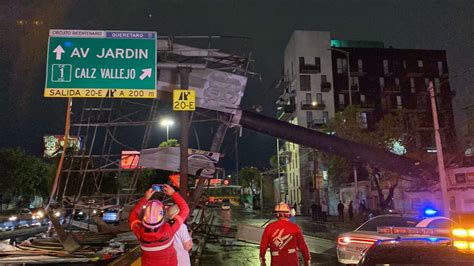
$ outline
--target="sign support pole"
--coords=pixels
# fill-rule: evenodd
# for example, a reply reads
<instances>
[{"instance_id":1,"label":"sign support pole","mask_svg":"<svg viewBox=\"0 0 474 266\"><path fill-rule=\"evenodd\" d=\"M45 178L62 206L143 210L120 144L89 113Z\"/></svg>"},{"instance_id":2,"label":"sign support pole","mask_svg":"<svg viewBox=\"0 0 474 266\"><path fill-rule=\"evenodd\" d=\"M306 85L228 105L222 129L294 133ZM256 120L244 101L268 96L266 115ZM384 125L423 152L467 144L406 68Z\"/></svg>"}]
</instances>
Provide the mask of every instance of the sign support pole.
<instances>
[{"instance_id":1,"label":"sign support pole","mask_svg":"<svg viewBox=\"0 0 474 266\"><path fill-rule=\"evenodd\" d=\"M59 161L54 180L49 201L47 207L48 208L49 206L53 201L57 191L58 191L58 186L60 175L62 170L62 166L64 161L65 155L67 149L69 136L70 126L70 115L72 107L72 98L68 98L67 105L66 116L65 127L64 138L64 142L61 156Z\"/></svg>"},{"instance_id":2,"label":"sign support pole","mask_svg":"<svg viewBox=\"0 0 474 266\"><path fill-rule=\"evenodd\" d=\"M439 175L440 184L442 199L443 215L450 218L450 209L448 192L447 187L447 177L445 169L443 151L441 140L439 125L437 108L435 95L433 83L431 80L429 83L428 89L430 96L432 111L434 131L436 148L437 152L437 159Z\"/></svg>"},{"instance_id":3,"label":"sign support pole","mask_svg":"<svg viewBox=\"0 0 474 266\"><path fill-rule=\"evenodd\" d=\"M180 121L181 126L180 129L180 193L183 198L187 199L188 172L188 152L189 130L189 113L190 112L186 111L181 112ZM189 86L189 75L192 68L184 67L182 68L177 68L180 75L180 82L181 90L187 90Z\"/></svg>"}]
</instances>

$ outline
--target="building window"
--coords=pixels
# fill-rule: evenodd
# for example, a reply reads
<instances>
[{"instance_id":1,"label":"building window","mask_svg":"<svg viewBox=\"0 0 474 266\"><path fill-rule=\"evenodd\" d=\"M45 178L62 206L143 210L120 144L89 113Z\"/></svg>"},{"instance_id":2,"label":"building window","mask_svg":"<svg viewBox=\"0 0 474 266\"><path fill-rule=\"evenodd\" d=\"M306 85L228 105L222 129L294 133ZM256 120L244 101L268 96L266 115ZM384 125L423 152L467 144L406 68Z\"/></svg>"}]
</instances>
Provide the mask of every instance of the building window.
<instances>
[{"instance_id":1,"label":"building window","mask_svg":"<svg viewBox=\"0 0 474 266\"><path fill-rule=\"evenodd\" d=\"M401 96L396 96L397 105L397 109L402 109L402 100Z\"/></svg>"},{"instance_id":2,"label":"building window","mask_svg":"<svg viewBox=\"0 0 474 266\"><path fill-rule=\"evenodd\" d=\"M305 100L307 104L311 104L312 102L312 98L311 93L306 93L305 96Z\"/></svg>"},{"instance_id":3,"label":"building window","mask_svg":"<svg viewBox=\"0 0 474 266\"><path fill-rule=\"evenodd\" d=\"M321 75L321 83L326 83L327 81L327 76L325 75Z\"/></svg>"},{"instance_id":4,"label":"building window","mask_svg":"<svg viewBox=\"0 0 474 266\"><path fill-rule=\"evenodd\" d=\"M419 68L423 67L423 60L418 60L418 67L421 67Z\"/></svg>"},{"instance_id":5,"label":"building window","mask_svg":"<svg viewBox=\"0 0 474 266\"><path fill-rule=\"evenodd\" d=\"M322 93L316 93L316 100L317 104L323 104L323 102Z\"/></svg>"},{"instance_id":6,"label":"building window","mask_svg":"<svg viewBox=\"0 0 474 266\"><path fill-rule=\"evenodd\" d=\"M358 72L363 72L363 63L362 59L358 59L357 61L358 65Z\"/></svg>"},{"instance_id":7,"label":"building window","mask_svg":"<svg viewBox=\"0 0 474 266\"><path fill-rule=\"evenodd\" d=\"M414 78L410 78L410 83L411 93L416 93L415 79Z\"/></svg>"},{"instance_id":8,"label":"building window","mask_svg":"<svg viewBox=\"0 0 474 266\"><path fill-rule=\"evenodd\" d=\"M400 86L400 82L399 78L395 78L395 84L398 86Z\"/></svg>"},{"instance_id":9,"label":"building window","mask_svg":"<svg viewBox=\"0 0 474 266\"><path fill-rule=\"evenodd\" d=\"M299 57L299 64L300 66L305 64L305 61L304 57Z\"/></svg>"},{"instance_id":10,"label":"building window","mask_svg":"<svg viewBox=\"0 0 474 266\"><path fill-rule=\"evenodd\" d=\"M325 123L325 124L329 122L329 113L327 111L323 111L323 123Z\"/></svg>"},{"instance_id":11,"label":"building window","mask_svg":"<svg viewBox=\"0 0 474 266\"><path fill-rule=\"evenodd\" d=\"M442 61L438 61L437 63L438 67L438 71L440 76L444 74L443 67L443 63Z\"/></svg>"},{"instance_id":12,"label":"building window","mask_svg":"<svg viewBox=\"0 0 474 266\"><path fill-rule=\"evenodd\" d=\"M339 97L339 103L340 105L344 105L345 103L345 98L344 94L339 94L338 99Z\"/></svg>"},{"instance_id":13,"label":"building window","mask_svg":"<svg viewBox=\"0 0 474 266\"><path fill-rule=\"evenodd\" d=\"M337 73L339 74L346 73L347 71L347 60L343 58L337 58L336 61L337 69Z\"/></svg>"},{"instance_id":14,"label":"building window","mask_svg":"<svg viewBox=\"0 0 474 266\"><path fill-rule=\"evenodd\" d=\"M315 72L316 70L319 74L321 71L321 61L320 57L315 57Z\"/></svg>"},{"instance_id":15,"label":"building window","mask_svg":"<svg viewBox=\"0 0 474 266\"><path fill-rule=\"evenodd\" d=\"M359 89L359 77L350 77L351 83L351 89L354 90L358 91Z\"/></svg>"},{"instance_id":16,"label":"building window","mask_svg":"<svg viewBox=\"0 0 474 266\"><path fill-rule=\"evenodd\" d=\"M337 72L338 74L342 74L342 60L341 58L337 58L336 61L337 68Z\"/></svg>"},{"instance_id":17,"label":"building window","mask_svg":"<svg viewBox=\"0 0 474 266\"><path fill-rule=\"evenodd\" d=\"M440 79L439 78L435 78L434 80L434 84L436 92L437 93L441 93L440 83Z\"/></svg>"},{"instance_id":18,"label":"building window","mask_svg":"<svg viewBox=\"0 0 474 266\"><path fill-rule=\"evenodd\" d=\"M367 117L367 113L363 112L362 111L359 115L360 123L362 128L368 128Z\"/></svg>"},{"instance_id":19,"label":"building window","mask_svg":"<svg viewBox=\"0 0 474 266\"><path fill-rule=\"evenodd\" d=\"M427 78L424 79L425 87L427 88L429 85L429 79Z\"/></svg>"},{"instance_id":20,"label":"building window","mask_svg":"<svg viewBox=\"0 0 474 266\"><path fill-rule=\"evenodd\" d=\"M384 74L388 74L389 72L389 67L388 60L383 60L383 66Z\"/></svg>"},{"instance_id":21,"label":"building window","mask_svg":"<svg viewBox=\"0 0 474 266\"><path fill-rule=\"evenodd\" d=\"M300 75L300 90L303 91L311 91L311 79L310 75Z\"/></svg>"},{"instance_id":22,"label":"building window","mask_svg":"<svg viewBox=\"0 0 474 266\"><path fill-rule=\"evenodd\" d=\"M383 89L385 86L385 82L384 77L380 77L379 80L379 84L381 89Z\"/></svg>"},{"instance_id":23,"label":"building window","mask_svg":"<svg viewBox=\"0 0 474 266\"><path fill-rule=\"evenodd\" d=\"M360 96L360 102L363 104L365 104L366 100L366 96L362 94Z\"/></svg>"},{"instance_id":24,"label":"building window","mask_svg":"<svg viewBox=\"0 0 474 266\"><path fill-rule=\"evenodd\" d=\"M403 60L402 64L403 62L403 69L406 69L407 68L406 61L407 60Z\"/></svg>"},{"instance_id":25,"label":"building window","mask_svg":"<svg viewBox=\"0 0 474 266\"><path fill-rule=\"evenodd\" d=\"M311 124L313 120L313 112L311 111L306 111L306 115L308 127L311 127Z\"/></svg>"}]
</instances>

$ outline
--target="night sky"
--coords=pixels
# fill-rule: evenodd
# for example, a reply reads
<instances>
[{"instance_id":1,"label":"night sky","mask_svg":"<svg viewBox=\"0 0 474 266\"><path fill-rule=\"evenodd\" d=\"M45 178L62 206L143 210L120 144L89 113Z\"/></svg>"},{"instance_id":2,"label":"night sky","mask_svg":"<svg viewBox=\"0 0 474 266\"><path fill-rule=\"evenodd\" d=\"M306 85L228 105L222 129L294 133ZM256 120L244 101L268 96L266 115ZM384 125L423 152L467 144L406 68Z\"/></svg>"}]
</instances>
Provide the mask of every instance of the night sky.
<instances>
[{"instance_id":1,"label":"night sky","mask_svg":"<svg viewBox=\"0 0 474 266\"><path fill-rule=\"evenodd\" d=\"M471 104L474 97L472 93L474 78L474 1L412 1L313 1L267 0L160 0L147 1L99 0L56 1L44 0L38 1L2 0L0 7L0 148L21 146L31 153L40 154L43 134L62 133L64 124L63 116L65 99L43 99L45 65L48 28L111 30L148 30L157 31L159 35L234 35L251 37L251 41L235 43L242 46L241 52L251 51L255 60L254 70L262 75L262 80L255 78L248 83L242 107L249 110L254 105L262 105L264 115L275 116L276 107L274 103L280 93L271 86L282 74L283 50L293 30L318 30L331 31L333 39L366 40L383 41L386 47L447 50L450 78L462 74L450 84L457 93L454 102L458 135L462 135L464 117L461 108ZM269 157L276 151L275 139L245 130L239 141L241 166L267 166ZM222 150L227 154L224 165L233 172L233 142L229 134ZM18 27L16 20L29 20L38 19L45 22L41 27ZM172 134L178 137L178 129L172 129Z\"/></svg>"}]
</instances>

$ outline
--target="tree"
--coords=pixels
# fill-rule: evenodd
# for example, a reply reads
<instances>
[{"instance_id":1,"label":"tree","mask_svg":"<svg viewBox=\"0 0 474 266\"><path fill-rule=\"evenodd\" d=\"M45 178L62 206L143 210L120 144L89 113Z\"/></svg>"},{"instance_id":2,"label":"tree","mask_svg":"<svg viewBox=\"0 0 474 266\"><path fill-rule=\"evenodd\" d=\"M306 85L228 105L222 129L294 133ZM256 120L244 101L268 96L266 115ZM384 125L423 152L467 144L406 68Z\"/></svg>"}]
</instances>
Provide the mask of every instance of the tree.
<instances>
[{"instance_id":1,"label":"tree","mask_svg":"<svg viewBox=\"0 0 474 266\"><path fill-rule=\"evenodd\" d=\"M240 185L244 188L250 188L252 192L252 194L256 194L258 188L259 190L260 186L260 179L262 174L261 173L257 168L253 167L244 167L246 168L242 168L239 174L240 176Z\"/></svg>"},{"instance_id":2,"label":"tree","mask_svg":"<svg viewBox=\"0 0 474 266\"><path fill-rule=\"evenodd\" d=\"M179 145L178 140L174 139L169 139L169 140L161 142L159 145L160 148L171 147L178 147Z\"/></svg>"},{"instance_id":3,"label":"tree","mask_svg":"<svg viewBox=\"0 0 474 266\"><path fill-rule=\"evenodd\" d=\"M36 196L40 196L44 197L48 195L50 191L54 172L52 165L45 162L41 159L31 155L26 154L23 150L17 148L13 149L5 149L0 152L0 188L5 195L12 197L21 197L27 205Z\"/></svg>"},{"instance_id":4,"label":"tree","mask_svg":"<svg viewBox=\"0 0 474 266\"><path fill-rule=\"evenodd\" d=\"M409 146L413 142L413 138L409 128L405 124L405 110L400 110L387 114L379 121L374 129L367 129L365 118L362 114L362 110L355 106L349 106L342 112L338 113L328 126L328 132L335 134L342 138L356 142L384 149L388 151L396 152L401 155L407 152L405 147ZM396 187L401 176L395 173L382 171L369 165L365 165L369 175L377 190L379 201L379 205L382 210L389 208ZM348 181L353 165L358 163L341 157L330 155L328 161L329 171L332 187L337 188L340 184ZM389 193L385 198L382 191L382 182L388 183L389 187Z\"/></svg>"}]
</instances>

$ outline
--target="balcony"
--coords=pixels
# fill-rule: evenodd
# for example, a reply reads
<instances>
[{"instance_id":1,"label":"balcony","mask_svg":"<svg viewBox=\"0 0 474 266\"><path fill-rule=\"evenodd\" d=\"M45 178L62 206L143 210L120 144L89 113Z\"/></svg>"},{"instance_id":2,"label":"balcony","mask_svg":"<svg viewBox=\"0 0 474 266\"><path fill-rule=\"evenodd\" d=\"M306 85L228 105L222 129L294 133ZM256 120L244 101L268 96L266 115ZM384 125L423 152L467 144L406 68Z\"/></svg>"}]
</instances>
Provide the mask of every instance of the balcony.
<instances>
[{"instance_id":1,"label":"balcony","mask_svg":"<svg viewBox=\"0 0 474 266\"><path fill-rule=\"evenodd\" d=\"M321 110L325 109L326 105L325 105L324 101L316 102L318 101L302 101L301 104L301 109L304 110Z\"/></svg>"},{"instance_id":2,"label":"balcony","mask_svg":"<svg viewBox=\"0 0 474 266\"><path fill-rule=\"evenodd\" d=\"M353 77L358 77L363 76L367 74L367 72L365 72L361 69L351 69L350 76Z\"/></svg>"},{"instance_id":3,"label":"balcony","mask_svg":"<svg viewBox=\"0 0 474 266\"><path fill-rule=\"evenodd\" d=\"M331 90L331 83L329 82L322 82L321 85L321 91L324 92L330 92Z\"/></svg>"},{"instance_id":4,"label":"balcony","mask_svg":"<svg viewBox=\"0 0 474 266\"><path fill-rule=\"evenodd\" d=\"M321 72L320 67L320 65L314 65L304 64L300 64L299 67L300 74L317 74Z\"/></svg>"},{"instance_id":5,"label":"balcony","mask_svg":"<svg viewBox=\"0 0 474 266\"><path fill-rule=\"evenodd\" d=\"M328 123L328 119L315 119L311 121L309 121L307 126L308 128L317 129L321 129L326 127Z\"/></svg>"}]
</instances>

